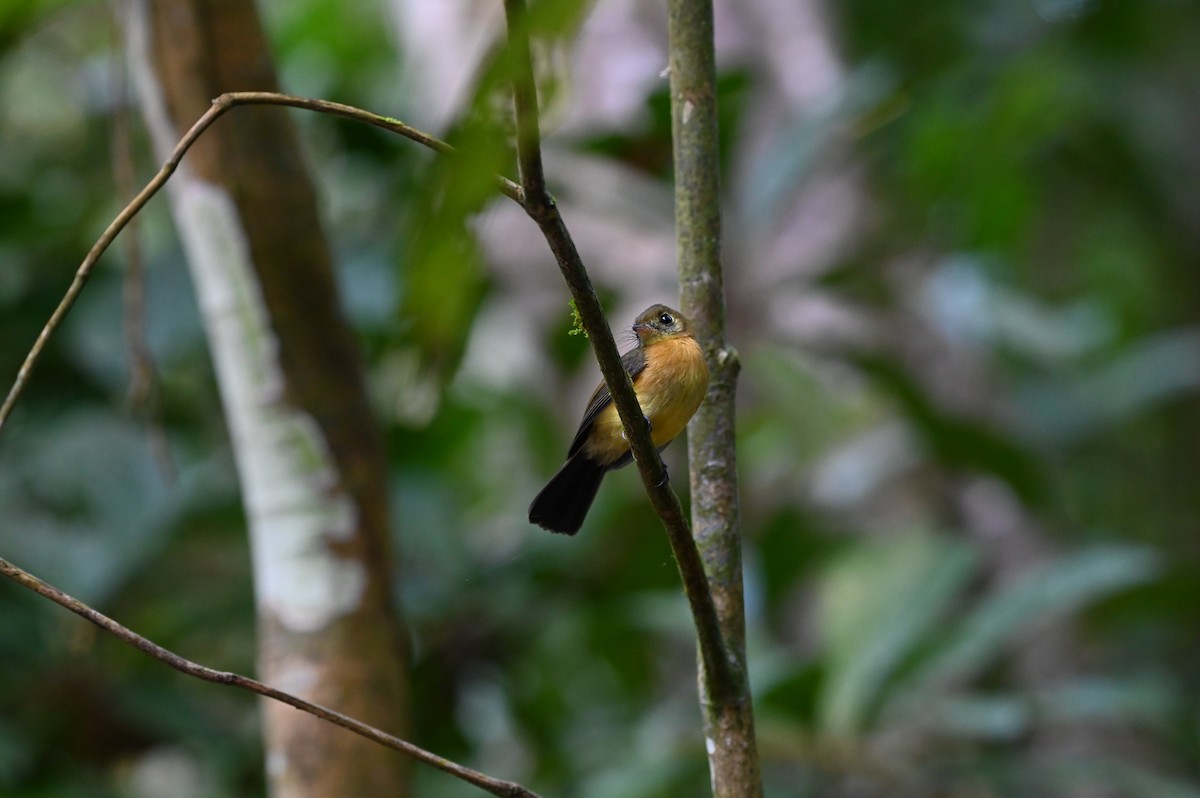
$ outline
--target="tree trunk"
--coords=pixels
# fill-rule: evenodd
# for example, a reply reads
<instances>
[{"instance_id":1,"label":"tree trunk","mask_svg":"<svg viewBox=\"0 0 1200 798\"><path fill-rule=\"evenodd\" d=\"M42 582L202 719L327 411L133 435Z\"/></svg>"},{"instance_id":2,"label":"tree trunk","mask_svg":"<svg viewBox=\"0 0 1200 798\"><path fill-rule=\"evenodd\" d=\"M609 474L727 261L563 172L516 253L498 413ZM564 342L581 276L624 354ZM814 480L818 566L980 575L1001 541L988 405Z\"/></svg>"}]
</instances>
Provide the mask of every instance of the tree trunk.
<instances>
[{"instance_id":1,"label":"tree trunk","mask_svg":"<svg viewBox=\"0 0 1200 798\"><path fill-rule=\"evenodd\" d=\"M390 590L385 456L367 401L361 364L352 333L343 318L312 186L285 109L243 107L220 120L197 143L169 183L169 195L203 313L239 473L250 532L259 629L259 672L264 681L402 736L406 730L405 658ZM223 91L276 89L276 77L257 11L250 0L132 0L126 21L132 68L155 149L164 160L181 135ZM406 795L405 758L282 704L264 703L267 774L273 796Z\"/></svg>"},{"instance_id":2,"label":"tree trunk","mask_svg":"<svg viewBox=\"0 0 1200 798\"><path fill-rule=\"evenodd\" d=\"M745 631L734 418L738 357L726 340L724 283L722 271L716 81L712 0L673 0L669 1L670 64L677 251L683 309L693 321L697 338L705 349L712 376L708 396L689 427L688 438L692 504L692 529L717 611L726 654L733 667L734 683L718 687L702 667L699 682L713 794L718 798L753 798L763 795L752 704L745 659Z\"/></svg>"}]
</instances>

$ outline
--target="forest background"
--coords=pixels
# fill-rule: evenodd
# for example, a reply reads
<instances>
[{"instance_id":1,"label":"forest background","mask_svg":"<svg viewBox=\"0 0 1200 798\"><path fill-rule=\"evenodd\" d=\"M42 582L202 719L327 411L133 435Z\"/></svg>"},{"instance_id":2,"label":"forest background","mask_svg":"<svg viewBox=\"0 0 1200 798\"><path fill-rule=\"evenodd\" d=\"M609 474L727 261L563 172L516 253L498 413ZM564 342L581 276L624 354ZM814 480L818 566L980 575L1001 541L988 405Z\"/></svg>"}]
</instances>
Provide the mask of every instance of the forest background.
<instances>
[{"instance_id":1,"label":"forest background","mask_svg":"<svg viewBox=\"0 0 1200 798\"><path fill-rule=\"evenodd\" d=\"M750 667L768 795L1200 795L1198 720L1200 357L1200 8L1185 2L872 3L766 0L716 4L730 338L742 357L738 431ZM389 459L397 593L411 647L412 738L429 749L550 795L671 797L704 794L708 779L695 694L694 642L668 546L631 470L609 478L583 533L568 541L527 525L525 505L558 463L597 373L584 339L571 336L566 294L544 242L514 204L467 197L455 217L429 213L441 176L434 156L405 141L351 123L293 112L318 189L345 306L358 334ZM135 234L145 272L144 336L154 368L131 356L124 252L103 260L0 438L0 553L168 647L217 668L254 672L254 598L239 489L201 320L165 200L149 205ZM0 588L0 793L27 796L252 796L264 790L258 704L241 694L185 679L10 584ZM132 151L138 187L158 165L130 108L120 31L108 4L38 1L0 8L0 375L12 376L83 256L124 202L120 153ZM651 302L675 302L665 11L656 3L599 2L539 50L549 182L617 329ZM359 105L439 133L478 108L477 67L503 29L500 4L406 0L353 4L306 0L261 4L284 91ZM416 768L418 794L478 795L439 773ZM450 295L446 324L412 325L407 310ZM674 476L687 469L679 443L665 455Z\"/></svg>"}]
</instances>

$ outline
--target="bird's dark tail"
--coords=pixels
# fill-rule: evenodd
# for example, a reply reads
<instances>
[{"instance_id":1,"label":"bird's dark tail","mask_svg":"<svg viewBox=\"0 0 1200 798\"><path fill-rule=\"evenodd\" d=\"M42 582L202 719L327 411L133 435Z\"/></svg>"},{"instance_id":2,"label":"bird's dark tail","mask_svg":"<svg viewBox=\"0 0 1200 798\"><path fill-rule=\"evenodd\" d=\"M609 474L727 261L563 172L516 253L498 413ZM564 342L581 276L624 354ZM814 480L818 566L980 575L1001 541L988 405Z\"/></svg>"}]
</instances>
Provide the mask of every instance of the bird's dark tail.
<instances>
[{"instance_id":1,"label":"bird's dark tail","mask_svg":"<svg viewBox=\"0 0 1200 798\"><path fill-rule=\"evenodd\" d=\"M576 452L559 470L533 500L529 509L529 521L553 532L572 535L578 532L596 495L604 475L607 469L584 456L583 452Z\"/></svg>"}]
</instances>

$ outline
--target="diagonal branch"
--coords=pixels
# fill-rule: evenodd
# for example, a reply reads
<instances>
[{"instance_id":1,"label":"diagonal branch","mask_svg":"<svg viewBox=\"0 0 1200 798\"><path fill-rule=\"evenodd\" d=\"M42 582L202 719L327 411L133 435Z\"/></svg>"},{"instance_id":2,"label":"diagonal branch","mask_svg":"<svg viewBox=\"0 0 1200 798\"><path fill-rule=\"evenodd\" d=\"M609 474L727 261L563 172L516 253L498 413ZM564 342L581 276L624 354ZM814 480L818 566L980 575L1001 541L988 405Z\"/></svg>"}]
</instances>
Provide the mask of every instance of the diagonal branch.
<instances>
[{"instance_id":1,"label":"diagonal branch","mask_svg":"<svg viewBox=\"0 0 1200 798\"><path fill-rule=\"evenodd\" d=\"M540 137L537 127L538 111L524 0L504 0L514 69L513 77L519 163L524 193L522 207L544 234L575 301L604 378L617 408L645 489L666 530L692 612L701 659L711 687L720 695L736 695L738 663L727 655L719 621L702 562L677 495L669 484L666 469L654 445L629 377L622 366L615 341L587 272L553 198L546 191L542 176Z\"/></svg>"},{"instance_id":2,"label":"diagonal branch","mask_svg":"<svg viewBox=\"0 0 1200 798\"><path fill-rule=\"evenodd\" d=\"M439 756L360 721L239 674L215 670L186 659L138 634L89 606L39 579L0 557L0 573L32 591L68 609L128 644L183 673L208 682L237 687L285 703L443 771L495 795L505 798L539 798L536 794L518 784L493 778Z\"/></svg>"},{"instance_id":3,"label":"diagonal branch","mask_svg":"<svg viewBox=\"0 0 1200 798\"><path fill-rule=\"evenodd\" d=\"M446 142L397 120L339 103L268 92L236 92L224 94L214 100L213 105L186 133L158 172L134 199L127 204L95 243L76 272L68 289L28 353L0 409L1 431L29 380L32 371L48 342L76 301L98 260L135 216L165 184L178 167L184 156L206 130L223 114L235 107L246 105L272 105L293 107L355 120L395 133L443 154L454 154L454 148ZM521 203L522 193L521 188L508 179L497 176L498 191Z\"/></svg>"},{"instance_id":4,"label":"diagonal branch","mask_svg":"<svg viewBox=\"0 0 1200 798\"><path fill-rule=\"evenodd\" d=\"M541 162L540 135L537 130L537 103L522 0L505 0L518 62L515 76L521 185L497 175L497 191L519 203L542 231L573 296L623 424L647 494L665 526L697 628L698 645L712 695L732 694L741 677L740 663L729 658L704 569L677 496L668 483L666 469L652 443L630 381L622 366L613 336L579 254L552 197L546 192ZM170 157L136 197L125 206L88 252L61 301L31 347L0 409L0 431L7 421L47 343L74 304L99 259L139 211L154 197L178 168L185 154L217 119L232 108L245 105L286 106L343 117L390 131L445 155L456 152L450 144L395 119L339 103L269 92L234 92L221 95L180 140ZM534 796L520 786L479 775L476 781L459 773L475 773L367 725L245 677L214 671L176 656L1 559L0 573L80 614L115 635L185 673L216 683L232 684L290 704L479 785L499 796Z\"/></svg>"},{"instance_id":5,"label":"diagonal branch","mask_svg":"<svg viewBox=\"0 0 1200 798\"><path fill-rule=\"evenodd\" d=\"M72 308L100 257L177 170L185 154L217 119L232 108L244 105L267 105L286 106L335 115L369 124L398 134L447 156L456 152L448 143L399 121L339 103L268 92L237 92L220 95L179 141L169 158L144 188L121 211L88 252L63 297L27 355L0 409L0 431L20 398L47 343ZM516 798L536 798L535 794L519 785L497 780L430 753L362 722L239 675L212 670L182 658L136 634L84 604L0 558L0 573L69 609L121 639L182 672L210 682L236 686L288 704L450 773L494 794ZM498 191L519 202L523 195L521 188L507 178L496 176Z\"/></svg>"}]
</instances>

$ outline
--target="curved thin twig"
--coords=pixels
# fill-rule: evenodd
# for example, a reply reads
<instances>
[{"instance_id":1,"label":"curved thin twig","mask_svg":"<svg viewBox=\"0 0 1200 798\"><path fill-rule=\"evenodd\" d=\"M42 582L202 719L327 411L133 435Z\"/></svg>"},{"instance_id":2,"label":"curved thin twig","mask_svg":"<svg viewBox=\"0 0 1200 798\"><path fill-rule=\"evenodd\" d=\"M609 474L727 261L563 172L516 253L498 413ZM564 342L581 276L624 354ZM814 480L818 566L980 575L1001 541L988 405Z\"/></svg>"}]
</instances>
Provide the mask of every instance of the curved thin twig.
<instances>
[{"instance_id":1,"label":"curved thin twig","mask_svg":"<svg viewBox=\"0 0 1200 798\"><path fill-rule=\"evenodd\" d=\"M215 99L212 105L183 136L168 159L137 196L126 205L95 243L77 270L67 291L38 336L26 357L0 409L0 431L8 419L48 341L73 306L98 260L134 217L165 184L178 167L184 156L204 132L223 114L235 107L247 105L271 105L292 107L351 119L396 133L442 154L451 154L456 152L451 145L431 135L397 120L340 103L269 92L235 92L224 94ZM521 188L510 180L497 176L497 187L500 192L520 203L524 200Z\"/></svg>"},{"instance_id":2,"label":"curved thin twig","mask_svg":"<svg viewBox=\"0 0 1200 798\"><path fill-rule=\"evenodd\" d=\"M666 528L697 628L699 650L707 675L714 685L734 683L734 665L727 656L713 600L682 506L667 479L666 469L652 443L630 381L621 364L615 341L579 254L552 197L546 192L541 163L540 135L537 128L537 104L527 37L520 25L524 10L523 0L505 0L510 26L519 30L512 43L518 50L518 69L514 79L521 185L497 175L497 190L517 202L539 226L572 293L628 437L640 475L651 502ZM99 259L133 218L166 183L199 137L224 113L241 105L272 105L298 108L348 118L393 132L445 155L456 152L450 144L400 121L340 103L268 92L233 92L218 96L209 110L187 131L163 166L135 198L126 205L92 247L75 274L71 284L28 353L0 409L0 431L6 423L48 341L73 306ZM88 619L121 639L182 672L210 682L233 685L279 700L448 772L497 795L536 798L535 794L516 784L497 780L456 764L356 720L245 677L200 666L157 645L0 558L0 573Z\"/></svg>"},{"instance_id":3,"label":"curved thin twig","mask_svg":"<svg viewBox=\"0 0 1200 798\"><path fill-rule=\"evenodd\" d=\"M144 188L125 206L92 247L79 268L65 294L28 353L0 409L0 430L8 419L48 341L73 306L100 257L176 171L185 154L218 118L234 107L245 105L271 105L293 107L352 119L393 132L445 155L456 152L450 144L397 120L339 103L267 92L236 92L220 95L179 141L169 158ZM0 573L76 613L129 644L184 673L206 681L239 687L290 705L437 768L504 798L539 798L536 794L518 784L493 778L439 756L360 721L238 674L213 670L186 659L158 645L1 558ZM498 191L520 203L524 200L521 188L507 178L496 176Z\"/></svg>"},{"instance_id":4,"label":"curved thin twig","mask_svg":"<svg viewBox=\"0 0 1200 798\"><path fill-rule=\"evenodd\" d=\"M432 753L415 745L348 716L236 673L215 670L186 659L138 634L89 606L0 557L0 573L36 593L75 613L126 643L183 673L208 682L236 687L285 703L432 766L495 795L505 798L539 798L537 794L516 783L495 779Z\"/></svg>"}]
</instances>

